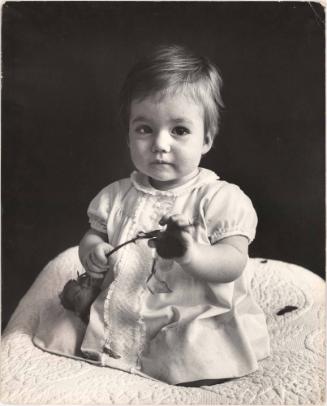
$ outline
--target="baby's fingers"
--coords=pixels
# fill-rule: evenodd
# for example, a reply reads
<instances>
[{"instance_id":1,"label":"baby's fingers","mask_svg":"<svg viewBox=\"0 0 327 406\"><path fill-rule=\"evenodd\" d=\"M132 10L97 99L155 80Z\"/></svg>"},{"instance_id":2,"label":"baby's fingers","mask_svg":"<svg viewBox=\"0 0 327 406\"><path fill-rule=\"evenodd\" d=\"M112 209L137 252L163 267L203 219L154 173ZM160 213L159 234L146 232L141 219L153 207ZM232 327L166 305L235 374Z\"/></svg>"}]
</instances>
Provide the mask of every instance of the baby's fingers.
<instances>
[{"instance_id":1,"label":"baby's fingers","mask_svg":"<svg viewBox=\"0 0 327 406\"><path fill-rule=\"evenodd\" d=\"M90 254L91 259L95 264L96 265L103 268L107 268L109 267L108 254L112 249L111 245L104 243L105 244L100 244L95 247Z\"/></svg>"},{"instance_id":2,"label":"baby's fingers","mask_svg":"<svg viewBox=\"0 0 327 406\"><path fill-rule=\"evenodd\" d=\"M92 277L96 279L100 279L105 277L104 276L107 270L107 268L100 267L94 263L91 256L88 256L85 261L86 269L87 273Z\"/></svg>"},{"instance_id":3,"label":"baby's fingers","mask_svg":"<svg viewBox=\"0 0 327 406\"><path fill-rule=\"evenodd\" d=\"M112 245L105 243L101 243L93 248L89 253L86 259L86 265L87 271L92 277L97 278L103 278L105 273L109 268L109 259L107 255L112 249Z\"/></svg>"},{"instance_id":4,"label":"baby's fingers","mask_svg":"<svg viewBox=\"0 0 327 406\"><path fill-rule=\"evenodd\" d=\"M102 273L95 272L88 270L87 273L88 274L93 278L96 279L104 279L106 272L102 272Z\"/></svg>"},{"instance_id":5,"label":"baby's fingers","mask_svg":"<svg viewBox=\"0 0 327 406\"><path fill-rule=\"evenodd\" d=\"M167 215L162 217L159 223L161 225L167 225L168 227L173 226L171 227L176 227L181 229L185 229L189 227L193 226L193 224L191 220L186 216L182 214L175 214L171 216L167 216Z\"/></svg>"},{"instance_id":6,"label":"baby's fingers","mask_svg":"<svg viewBox=\"0 0 327 406\"><path fill-rule=\"evenodd\" d=\"M162 216L162 217L159 222L159 225L163 226L168 224L170 217L169 215L166 215Z\"/></svg>"}]
</instances>

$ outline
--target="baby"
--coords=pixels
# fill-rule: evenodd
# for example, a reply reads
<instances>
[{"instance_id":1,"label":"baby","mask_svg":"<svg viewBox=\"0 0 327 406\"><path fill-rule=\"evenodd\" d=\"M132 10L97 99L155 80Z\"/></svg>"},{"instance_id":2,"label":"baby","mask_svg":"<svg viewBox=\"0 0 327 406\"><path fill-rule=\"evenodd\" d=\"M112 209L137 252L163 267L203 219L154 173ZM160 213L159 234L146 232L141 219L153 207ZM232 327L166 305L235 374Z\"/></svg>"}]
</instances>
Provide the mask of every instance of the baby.
<instances>
[{"instance_id":1,"label":"baby","mask_svg":"<svg viewBox=\"0 0 327 406\"><path fill-rule=\"evenodd\" d=\"M219 114L222 106L221 91L222 80L215 66L205 58L196 56L182 46L169 46L160 48L140 61L129 73L122 90L122 114L126 127L131 158L136 170L128 178L117 181L104 188L91 202L88 211L91 226L80 243L79 254L82 265L91 277L102 281L101 290L91 307L88 325L82 327L74 321L69 323L71 331L75 330L75 343L72 350L57 341L43 340L43 347L53 352L86 358L95 363L120 369L173 384L240 377L257 369L259 360L269 355L269 340L264 314L252 298L250 290L251 269L247 265L249 243L254 239L257 222L257 216L250 200L237 186L223 181L212 171L199 167L202 156L211 149L219 126ZM143 232L148 232L160 229L154 238L127 245L108 257L113 248ZM65 317L72 319L72 312L65 310Z\"/></svg>"}]
</instances>

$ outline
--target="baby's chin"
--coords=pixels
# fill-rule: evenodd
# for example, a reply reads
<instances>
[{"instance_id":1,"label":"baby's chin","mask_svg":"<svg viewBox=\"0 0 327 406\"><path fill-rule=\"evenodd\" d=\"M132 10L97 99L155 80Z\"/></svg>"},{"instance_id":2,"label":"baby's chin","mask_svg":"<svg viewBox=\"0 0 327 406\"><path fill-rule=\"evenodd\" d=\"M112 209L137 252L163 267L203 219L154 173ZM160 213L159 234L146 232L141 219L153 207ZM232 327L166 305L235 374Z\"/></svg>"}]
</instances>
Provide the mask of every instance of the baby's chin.
<instances>
[{"instance_id":1,"label":"baby's chin","mask_svg":"<svg viewBox=\"0 0 327 406\"><path fill-rule=\"evenodd\" d=\"M178 176L171 177L173 176L164 176L164 174L161 175L163 176L155 176L147 175L149 179L150 184L155 188L161 190L168 190L177 187L182 186L195 177L196 177L199 171L197 167L197 170L191 172L184 175L177 177Z\"/></svg>"},{"instance_id":2,"label":"baby's chin","mask_svg":"<svg viewBox=\"0 0 327 406\"><path fill-rule=\"evenodd\" d=\"M168 190L177 187L181 186L187 182L187 180L184 181L183 179L160 179L154 178L149 176L149 181L151 185L152 186L157 189L160 190Z\"/></svg>"},{"instance_id":3,"label":"baby's chin","mask_svg":"<svg viewBox=\"0 0 327 406\"><path fill-rule=\"evenodd\" d=\"M137 169L142 175L147 177L151 186L157 189L167 190L167 189L171 188L180 183L180 179L176 175L171 173L166 173L169 171L162 168L162 170L158 169L153 171L143 171L139 169Z\"/></svg>"}]
</instances>

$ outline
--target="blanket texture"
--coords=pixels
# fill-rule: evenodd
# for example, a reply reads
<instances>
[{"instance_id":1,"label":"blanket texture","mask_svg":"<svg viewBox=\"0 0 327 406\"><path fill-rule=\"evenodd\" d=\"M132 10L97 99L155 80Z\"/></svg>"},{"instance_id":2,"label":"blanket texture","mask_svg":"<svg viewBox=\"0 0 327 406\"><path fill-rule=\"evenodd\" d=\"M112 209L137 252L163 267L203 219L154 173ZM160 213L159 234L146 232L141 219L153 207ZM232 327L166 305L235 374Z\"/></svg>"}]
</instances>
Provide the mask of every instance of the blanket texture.
<instances>
[{"instance_id":1,"label":"blanket texture","mask_svg":"<svg viewBox=\"0 0 327 406\"><path fill-rule=\"evenodd\" d=\"M58 300L58 294L68 279L76 277L77 271L81 269L76 246L64 252L47 265L20 303L12 317L3 335L1 346L1 373L0 400L5 403L26 404L237 404L322 404L325 399L325 328L324 283L322 279L306 269L279 261L256 258L250 260L255 275L252 281L253 295L266 314L271 342L272 355L259 363L259 369L250 375L213 386L203 386L199 388L179 387L143 378L110 368L97 367L88 363L50 354L35 347L32 342L33 333L37 325L39 311L50 301Z\"/></svg>"}]
</instances>

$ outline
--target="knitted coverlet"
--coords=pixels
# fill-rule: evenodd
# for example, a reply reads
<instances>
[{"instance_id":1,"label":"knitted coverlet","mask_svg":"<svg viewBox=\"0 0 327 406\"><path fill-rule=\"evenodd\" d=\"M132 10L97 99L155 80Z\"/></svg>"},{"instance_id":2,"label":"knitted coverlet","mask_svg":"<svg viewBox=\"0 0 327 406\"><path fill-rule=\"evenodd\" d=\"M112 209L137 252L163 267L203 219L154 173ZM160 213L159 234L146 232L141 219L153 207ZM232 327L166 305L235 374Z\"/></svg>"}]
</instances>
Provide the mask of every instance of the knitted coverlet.
<instances>
[{"instance_id":1,"label":"knitted coverlet","mask_svg":"<svg viewBox=\"0 0 327 406\"><path fill-rule=\"evenodd\" d=\"M94 366L89 363L50 354L35 347L32 342L33 333L37 325L39 311L50 301L58 300L58 295L67 280L76 277L77 270L81 270L76 246L62 253L46 266L22 300L13 315L3 335L1 345L1 373L0 400L4 403L27 404L234 404L322 404L325 400L325 305L325 288L323 280L311 272L301 267L283 262L257 258L249 260L255 271L252 286L255 298L266 314L271 342L272 355L259 363L259 370L247 376L217 385L194 388L175 386L148 379L110 368Z\"/></svg>"}]
</instances>

